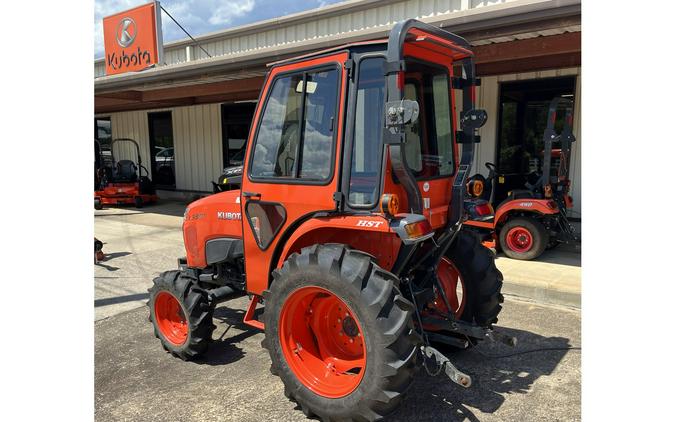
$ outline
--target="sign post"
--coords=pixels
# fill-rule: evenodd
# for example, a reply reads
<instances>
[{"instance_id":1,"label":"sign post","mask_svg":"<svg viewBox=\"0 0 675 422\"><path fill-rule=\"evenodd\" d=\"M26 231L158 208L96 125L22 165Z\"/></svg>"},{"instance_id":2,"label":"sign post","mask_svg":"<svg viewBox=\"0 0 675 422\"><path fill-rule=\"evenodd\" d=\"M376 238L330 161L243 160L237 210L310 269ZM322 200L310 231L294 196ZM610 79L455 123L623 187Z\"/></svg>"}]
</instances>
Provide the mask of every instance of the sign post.
<instances>
[{"instance_id":1,"label":"sign post","mask_svg":"<svg viewBox=\"0 0 675 422\"><path fill-rule=\"evenodd\" d=\"M103 20L106 71L106 75L111 75L134 71L139 71L163 62L163 44L161 28L161 8L158 0L153 2L106 17Z\"/></svg>"}]
</instances>

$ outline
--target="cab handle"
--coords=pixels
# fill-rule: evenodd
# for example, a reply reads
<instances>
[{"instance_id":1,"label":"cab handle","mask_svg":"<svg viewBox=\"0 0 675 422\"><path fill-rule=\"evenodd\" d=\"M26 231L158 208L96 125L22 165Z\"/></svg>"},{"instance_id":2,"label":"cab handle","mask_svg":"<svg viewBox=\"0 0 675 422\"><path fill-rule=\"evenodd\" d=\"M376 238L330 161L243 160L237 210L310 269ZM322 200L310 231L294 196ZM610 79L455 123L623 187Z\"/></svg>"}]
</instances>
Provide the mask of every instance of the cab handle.
<instances>
[{"instance_id":1,"label":"cab handle","mask_svg":"<svg viewBox=\"0 0 675 422\"><path fill-rule=\"evenodd\" d=\"M256 198L260 199L261 198L261 194L256 192L243 192L242 195L246 198L253 199L251 198Z\"/></svg>"}]
</instances>

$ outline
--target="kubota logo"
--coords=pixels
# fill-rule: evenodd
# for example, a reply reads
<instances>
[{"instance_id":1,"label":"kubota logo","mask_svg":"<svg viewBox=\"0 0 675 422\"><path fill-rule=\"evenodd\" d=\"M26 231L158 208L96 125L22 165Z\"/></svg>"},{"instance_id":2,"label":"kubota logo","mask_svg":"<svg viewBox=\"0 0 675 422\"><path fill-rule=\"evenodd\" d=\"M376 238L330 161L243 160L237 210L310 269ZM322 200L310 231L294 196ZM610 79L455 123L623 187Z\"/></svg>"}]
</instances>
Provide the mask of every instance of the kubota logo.
<instances>
[{"instance_id":1,"label":"kubota logo","mask_svg":"<svg viewBox=\"0 0 675 422\"><path fill-rule=\"evenodd\" d=\"M124 17L119 23L117 28L116 35L117 43L123 48L129 47L133 43L135 39L137 34L137 30L135 21L128 17Z\"/></svg>"},{"instance_id":2,"label":"kubota logo","mask_svg":"<svg viewBox=\"0 0 675 422\"><path fill-rule=\"evenodd\" d=\"M385 222L381 221L377 221L363 220L359 220L356 225L358 227L368 227L372 228L373 227L377 228Z\"/></svg>"},{"instance_id":3,"label":"kubota logo","mask_svg":"<svg viewBox=\"0 0 675 422\"><path fill-rule=\"evenodd\" d=\"M217 213L217 217L218 219L227 220L241 220L241 213L235 212L228 212L218 211Z\"/></svg>"}]
</instances>

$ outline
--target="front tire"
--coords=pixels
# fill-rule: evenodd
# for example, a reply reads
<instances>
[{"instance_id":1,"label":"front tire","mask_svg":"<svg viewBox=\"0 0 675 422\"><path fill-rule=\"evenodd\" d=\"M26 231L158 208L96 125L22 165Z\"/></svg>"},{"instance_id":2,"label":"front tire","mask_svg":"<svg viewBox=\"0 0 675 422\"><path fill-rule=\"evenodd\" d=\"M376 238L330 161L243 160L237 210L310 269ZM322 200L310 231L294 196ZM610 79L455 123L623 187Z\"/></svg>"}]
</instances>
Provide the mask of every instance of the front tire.
<instances>
[{"instance_id":1,"label":"front tire","mask_svg":"<svg viewBox=\"0 0 675 422\"><path fill-rule=\"evenodd\" d=\"M263 318L265 325L265 337L263 345L269 352L272 363L271 372L281 378L288 398L297 401L305 414L329 421L358 420L379 420L397 409L414 376L420 338L412 325L413 305L400 294L397 277L379 267L370 256L342 245L314 245L290 256L281 269L273 272L274 280L269 290L264 293L265 307Z\"/></svg>"},{"instance_id":2,"label":"front tire","mask_svg":"<svg viewBox=\"0 0 675 422\"><path fill-rule=\"evenodd\" d=\"M535 259L543 253L549 243L549 233L540 221L528 217L517 217L506 222L499 231L499 239L501 248L506 256L513 259L524 260L530 260Z\"/></svg>"},{"instance_id":3,"label":"front tire","mask_svg":"<svg viewBox=\"0 0 675 422\"><path fill-rule=\"evenodd\" d=\"M195 358L205 353L212 339L212 334L215 327L212 322L213 310L205 293L197 288L196 279L190 274L175 270L165 272L153 280L153 287L149 289L150 297L148 304L150 311L150 320L154 327L154 334L160 341L165 350L184 360Z\"/></svg>"}]
</instances>

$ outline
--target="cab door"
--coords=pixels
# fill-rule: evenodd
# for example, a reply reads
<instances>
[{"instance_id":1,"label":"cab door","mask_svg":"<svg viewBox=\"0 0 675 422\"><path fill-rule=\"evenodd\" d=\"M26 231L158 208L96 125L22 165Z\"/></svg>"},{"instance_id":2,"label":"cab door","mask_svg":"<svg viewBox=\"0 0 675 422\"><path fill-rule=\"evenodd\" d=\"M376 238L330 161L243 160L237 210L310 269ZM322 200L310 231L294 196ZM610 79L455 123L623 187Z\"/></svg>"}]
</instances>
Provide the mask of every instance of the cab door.
<instances>
[{"instance_id":1,"label":"cab door","mask_svg":"<svg viewBox=\"0 0 675 422\"><path fill-rule=\"evenodd\" d=\"M269 277L276 264L272 260L276 249L283 246L284 233L293 225L317 212L335 210L334 194L338 189L339 150L342 139L343 105L347 82L344 66L349 54L344 52L296 63L292 63L273 68L265 84L252 127L245 164L241 198L247 289L250 293L261 294L268 286Z\"/></svg>"}]
</instances>

